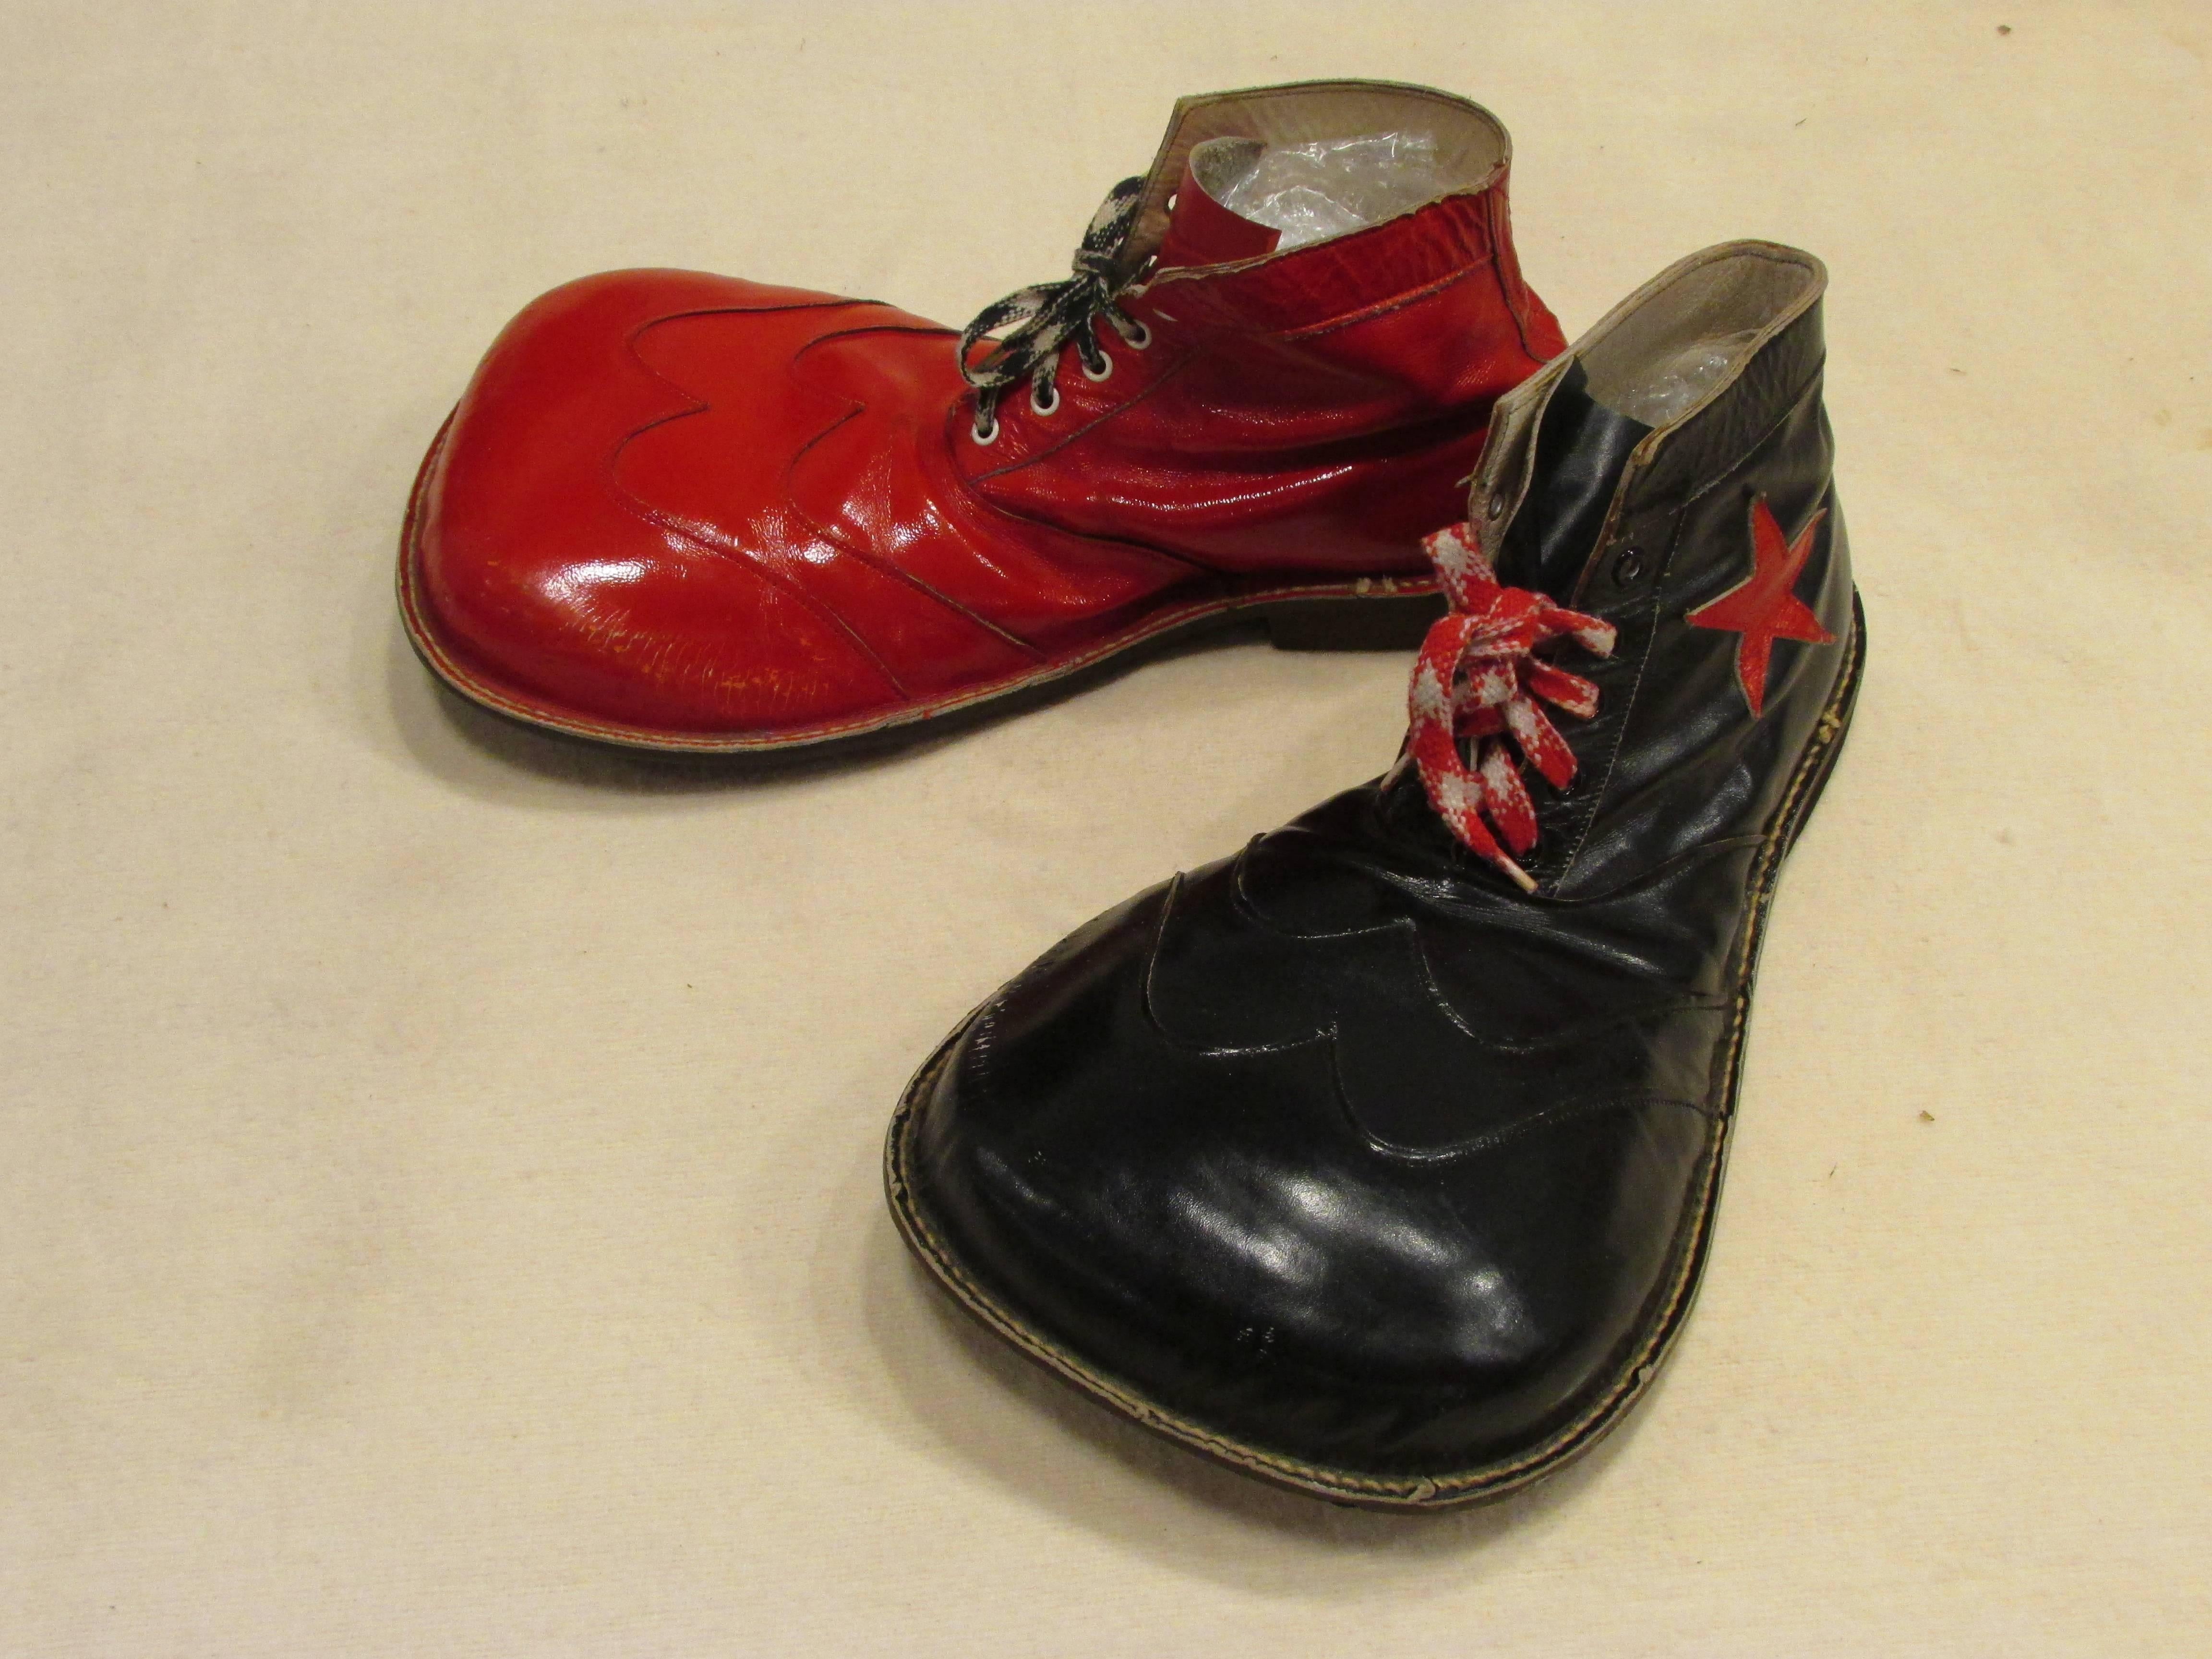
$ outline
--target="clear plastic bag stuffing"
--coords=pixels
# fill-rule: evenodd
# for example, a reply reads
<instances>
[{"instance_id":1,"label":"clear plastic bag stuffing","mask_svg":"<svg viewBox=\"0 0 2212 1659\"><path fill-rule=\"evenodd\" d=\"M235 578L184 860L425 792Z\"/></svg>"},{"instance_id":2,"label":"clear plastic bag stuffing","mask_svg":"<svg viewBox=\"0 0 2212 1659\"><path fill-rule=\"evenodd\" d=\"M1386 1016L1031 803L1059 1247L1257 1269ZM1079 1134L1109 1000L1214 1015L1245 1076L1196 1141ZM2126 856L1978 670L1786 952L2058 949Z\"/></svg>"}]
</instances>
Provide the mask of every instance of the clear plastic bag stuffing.
<instances>
[{"instance_id":1,"label":"clear plastic bag stuffing","mask_svg":"<svg viewBox=\"0 0 2212 1659\"><path fill-rule=\"evenodd\" d=\"M1633 409L1623 410L1647 425L1665 425L1686 412L1729 372L1732 366L1756 337L1756 330L1696 340L1656 366L1650 376L1638 386Z\"/></svg>"},{"instance_id":2,"label":"clear plastic bag stuffing","mask_svg":"<svg viewBox=\"0 0 2212 1659\"><path fill-rule=\"evenodd\" d=\"M1223 204L1246 219L1280 230L1279 250L1286 250L1356 230L1413 210L1446 192L1439 174L1435 139L1428 134L1390 132L1267 149L1249 173L1231 185L1218 197Z\"/></svg>"}]
</instances>

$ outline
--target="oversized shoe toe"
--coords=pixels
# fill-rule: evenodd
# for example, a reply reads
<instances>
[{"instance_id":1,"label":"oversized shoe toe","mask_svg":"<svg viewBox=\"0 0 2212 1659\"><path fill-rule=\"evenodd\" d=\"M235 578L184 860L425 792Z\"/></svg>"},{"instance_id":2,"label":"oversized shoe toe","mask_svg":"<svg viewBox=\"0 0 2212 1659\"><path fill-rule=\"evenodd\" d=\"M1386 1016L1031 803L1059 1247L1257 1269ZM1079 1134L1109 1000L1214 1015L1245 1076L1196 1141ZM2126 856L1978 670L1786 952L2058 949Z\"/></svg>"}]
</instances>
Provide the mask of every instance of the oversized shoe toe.
<instances>
[{"instance_id":1,"label":"oversized shoe toe","mask_svg":"<svg viewBox=\"0 0 2212 1659\"><path fill-rule=\"evenodd\" d=\"M777 568L779 562L835 553L776 507L794 437L836 417L790 381L789 360L810 341L851 318L854 301L693 272L642 270L594 276L547 294L520 313L495 343L423 464L408 517L399 573L403 618L419 653L454 690L502 713L589 737L668 746L742 747L866 722L900 706L901 688L863 642ZM757 388L698 436L681 429L701 400L653 366L656 331L702 317L720 327L721 374ZM710 471L726 490L750 491L760 502L753 546L735 547L683 499L714 457L693 453L705 444L723 452Z\"/></svg>"},{"instance_id":2,"label":"oversized shoe toe","mask_svg":"<svg viewBox=\"0 0 2212 1659\"><path fill-rule=\"evenodd\" d=\"M1146 1007L1152 951L1171 892L1161 888L1085 927L975 1013L916 1079L893 1127L887 1163L891 1205L910 1245L971 1314L1092 1397L1194 1449L1275 1483L1370 1507L1443 1507L1510 1491L1594 1441L1648 1380L1643 1353L1685 1253L1650 1218L1678 1212L1716 1154L1711 1121L1675 1104L1626 1102L1468 1152L1447 1182L1431 1161L1389 1155L1357 1131L1337 1102L1328 1043L1267 1053L1202 1054L1166 1038ZM1471 1185L1467 1160L1487 1166Z\"/></svg>"}]
</instances>

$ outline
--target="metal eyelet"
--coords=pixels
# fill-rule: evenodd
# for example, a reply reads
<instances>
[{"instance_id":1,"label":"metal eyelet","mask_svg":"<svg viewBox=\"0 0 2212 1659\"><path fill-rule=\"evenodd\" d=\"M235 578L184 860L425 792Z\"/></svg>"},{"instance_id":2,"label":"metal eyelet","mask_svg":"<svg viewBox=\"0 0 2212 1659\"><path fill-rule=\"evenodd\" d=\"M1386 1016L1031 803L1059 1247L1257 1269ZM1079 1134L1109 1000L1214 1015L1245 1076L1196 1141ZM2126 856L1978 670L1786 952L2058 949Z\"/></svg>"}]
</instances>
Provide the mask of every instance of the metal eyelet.
<instances>
[{"instance_id":1,"label":"metal eyelet","mask_svg":"<svg viewBox=\"0 0 2212 1659\"><path fill-rule=\"evenodd\" d=\"M1153 333L1141 319L1133 319L1135 332L1123 335L1124 339L1133 349L1141 351L1147 349L1153 342Z\"/></svg>"},{"instance_id":2,"label":"metal eyelet","mask_svg":"<svg viewBox=\"0 0 2212 1659\"><path fill-rule=\"evenodd\" d=\"M1644 555L1640 549L1632 545L1621 549L1613 558L1611 572L1615 585L1625 587L1632 585L1644 573L1645 563Z\"/></svg>"},{"instance_id":3,"label":"metal eyelet","mask_svg":"<svg viewBox=\"0 0 2212 1659\"><path fill-rule=\"evenodd\" d=\"M1095 383L1105 381L1110 378L1114 371L1114 362L1111 356L1102 349L1101 354L1102 368L1094 373L1087 362L1080 365L1082 372L1086 379Z\"/></svg>"},{"instance_id":4,"label":"metal eyelet","mask_svg":"<svg viewBox=\"0 0 2212 1659\"><path fill-rule=\"evenodd\" d=\"M1057 412L1061 402L1056 386L1051 387L1051 400L1048 404L1040 401L1037 387L1033 385L1030 398L1030 406L1034 413L1042 417L1048 417Z\"/></svg>"},{"instance_id":5,"label":"metal eyelet","mask_svg":"<svg viewBox=\"0 0 2212 1659\"><path fill-rule=\"evenodd\" d=\"M1000 434L1000 424L994 415L987 426L980 422L971 425L970 437L977 446L987 447L994 443Z\"/></svg>"},{"instance_id":6,"label":"metal eyelet","mask_svg":"<svg viewBox=\"0 0 2212 1659\"><path fill-rule=\"evenodd\" d=\"M1492 493L1487 499L1485 510L1486 518L1493 520L1499 519L1505 508L1505 500L1502 493Z\"/></svg>"}]
</instances>

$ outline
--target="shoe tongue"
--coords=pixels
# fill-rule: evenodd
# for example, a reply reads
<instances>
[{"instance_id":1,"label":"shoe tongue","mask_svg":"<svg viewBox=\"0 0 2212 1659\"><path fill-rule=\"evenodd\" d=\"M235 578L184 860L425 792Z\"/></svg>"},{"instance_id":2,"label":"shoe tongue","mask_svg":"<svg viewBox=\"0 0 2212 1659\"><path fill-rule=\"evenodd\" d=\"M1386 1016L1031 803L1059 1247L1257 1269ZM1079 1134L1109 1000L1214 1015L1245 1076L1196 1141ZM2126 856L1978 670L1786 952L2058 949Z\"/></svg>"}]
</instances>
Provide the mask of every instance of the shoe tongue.
<instances>
[{"instance_id":1,"label":"shoe tongue","mask_svg":"<svg viewBox=\"0 0 2212 1659\"><path fill-rule=\"evenodd\" d=\"M1215 199L1199 180L1191 163L1187 161L1166 233L1158 251L1157 262L1159 268L1204 265L1256 258L1276 251L1283 232L1241 216Z\"/></svg>"},{"instance_id":2,"label":"shoe tongue","mask_svg":"<svg viewBox=\"0 0 2212 1659\"><path fill-rule=\"evenodd\" d=\"M1538 434L1530 487L1508 531L1498 562L1499 580L1508 585L1540 591L1560 603L1568 603L1604 525L1610 504L1633 448L1652 428L1598 403L1590 396L1582 363L1571 364L1550 398Z\"/></svg>"}]
</instances>

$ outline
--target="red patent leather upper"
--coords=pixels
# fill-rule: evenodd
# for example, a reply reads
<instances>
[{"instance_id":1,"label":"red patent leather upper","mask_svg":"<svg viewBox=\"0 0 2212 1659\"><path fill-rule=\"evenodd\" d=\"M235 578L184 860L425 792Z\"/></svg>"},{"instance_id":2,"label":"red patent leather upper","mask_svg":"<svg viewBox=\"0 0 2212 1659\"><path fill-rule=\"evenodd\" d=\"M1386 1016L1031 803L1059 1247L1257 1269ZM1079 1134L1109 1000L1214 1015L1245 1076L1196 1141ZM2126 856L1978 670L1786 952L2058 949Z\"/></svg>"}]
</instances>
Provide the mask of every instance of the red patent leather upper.
<instances>
[{"instance_id":1,"label":"red patent leather upper","mask_svg":"<svg viewBox=\"0 0 2212 1659\"><path fill-rule=\"evenodd\" d=\"M1207 608L1425 568L1419 537L1455 516L1494 400L1565 344L1554 319L1522 283L1510 248L1503 173L1492 186L1292 253L1178 268L1174 226L1155 276L1122 303L1152 333L1143 350L1106 331L1104 380L1065 365L1056 410L1038 416L1024 388L1002 400L994 441L977 442L950 330L885 306L697 273L645 270L586 277L534 301L493 344L425 467L405 552L402 592L418 646L462 690L526 717L609 737L735 745L804 741L917 715L1041 680ZM1183 247L1212 253L1196 226Z\"/></svg>"}]
</instances>

